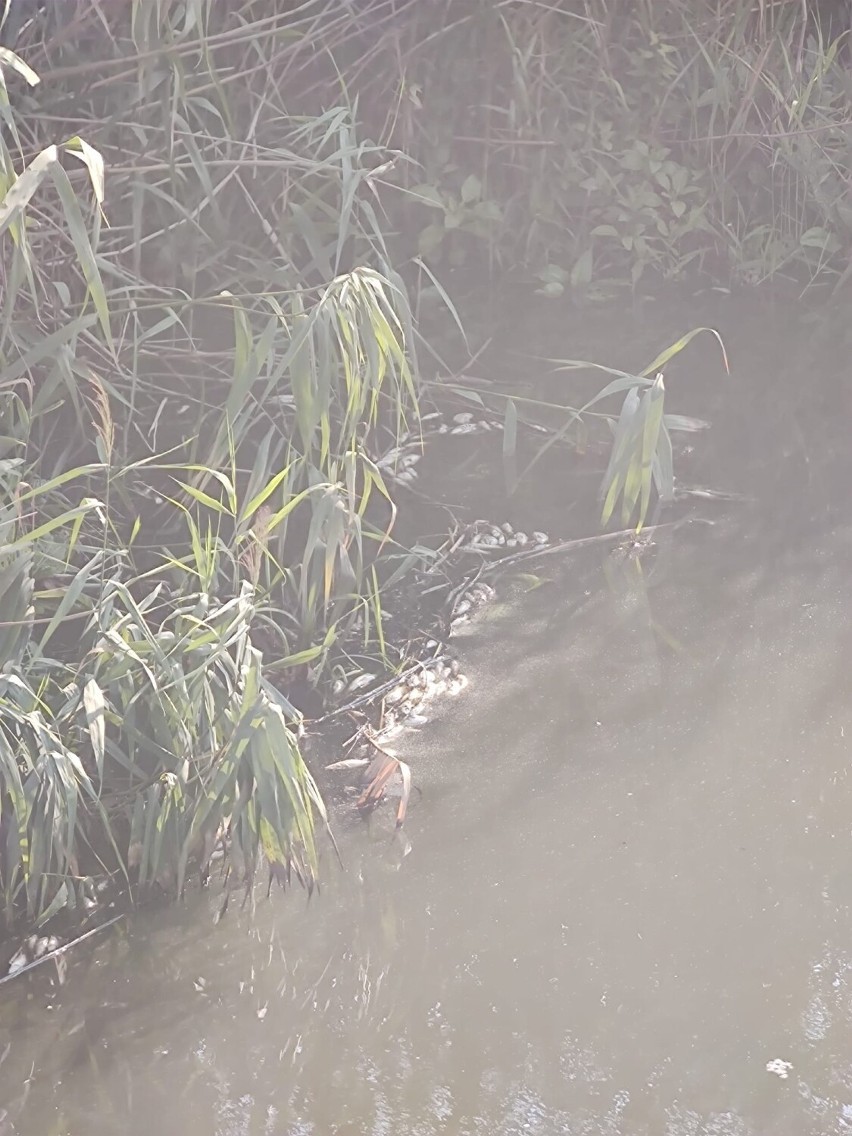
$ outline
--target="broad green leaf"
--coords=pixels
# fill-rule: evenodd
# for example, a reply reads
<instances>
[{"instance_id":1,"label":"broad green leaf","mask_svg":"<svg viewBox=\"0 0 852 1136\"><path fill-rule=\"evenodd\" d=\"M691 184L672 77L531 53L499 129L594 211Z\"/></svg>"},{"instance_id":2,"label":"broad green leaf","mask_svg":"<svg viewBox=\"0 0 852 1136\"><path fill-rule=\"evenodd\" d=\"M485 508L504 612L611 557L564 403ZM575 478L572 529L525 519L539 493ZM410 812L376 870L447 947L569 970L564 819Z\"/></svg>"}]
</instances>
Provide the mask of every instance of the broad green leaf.
<instances>
[{"instance_id":1,"label":"broad green leaf","mask_svg":"<svg viewBox=\"0 0 852 1136\"><path fill-rule=\"evenodd\" d=\"M639 415L640 401L637 386L630 387L624 401L619 418L614 430L614 441L608 466L603 479L602 488L604 499L601 524L605 526L609 521L619 496L623 491L627 477L637 431L636 424Z\"/></svg>"},{"instance_id":2,"label":"broad green leaf","mask_svg":"<svg viewBox=\"0 0 852 1136\"><path fill-rule=\"evenodd\" d=\"M29 66L23 59L10 49L4 46L0 46L0 66L5 66L13 70L22 77L31 86L35 86L39 84L40 80L39 76Z\"/></svg>"},{"instance_id":3,"label":"broad green leaf","mask_svg":"<svg viewBox=\"0 0 852 1136\"><path fill-rule=\"evenodd\" d=\"M689 332L659 354L641 373L644 378L663 369L671 359L678 354L698 335L705 332L715 337L722 353L723 362L726 372L730 372L726 351L721 337L715 329L707 327L698 327Z\"/></svg>"},{"instance_id":4,"label":"broad green leaf","mask_svg":"<svg viewBox=\"0 0 852 1136\"><path fill-rule=\"evenodd\" d=\"M104 163L101 154L84 140L78 136L73 136L63 145L67 152L75 155L84 163L88 170L95 197L99 205L103 204L105 195L105 186Z\"/></svg>"},{"instance_id":5,"label":"broad green leaf","mask_svg":"<svg viewBox=\"0 0 852 1136\"><path fill-rule=\"evenodd\" d=\"M660 431L662 426L664 399L664 382L662 372L656 376L653 386L644 396L647 404L643 429L641 461L641 497L637 531L641 530L646 518L649 505L652 481L652 464L658 449Z\"/></svg>"},{"instance_id":6,"label":"broad green leaf","mask_svg":"<svg viewBox=\"0 0 852 1136\"><path fill-rule=\"evenodd\" d=\"M220 502L202 490L186 482L180 482L181 488L197 501L214 511L223 515L230 515L228 509Z\"/></svg>"},{"instance_id":7,"label":"broad green leaf","mask_svg":"<svg viewBox=\"0 0 852 1136\"><path fill-rule=\"evenodd\" d=\"M482 190L482 185L479 178L472 174L466 178L462 184L460 193L462 202L467 205L471 204L477 201L481 198Z\"/></svg>"},{"instance_id":8,"label":"broad green leaf","mask_svg":"<svg viewBox=\"0 0 852 1136\"><path fill-rule=\"evenodd\" d=\"M58 148L52 144L38 154L7 190L0 205L0 236L8 228L10 224L18 219L38 189L47 174L58 165Z\"/></svg>"},{"instance_id":9,"label":"broad green leaf","mask_svg":"<svg viewBox=\"0 0 852 1136\"><path fill-rule=\"evenodd\" d=\"M111 333L109 309L106 293L91 244L75 194L67 175L59 163L55 161L50 168L51 174L62 204L67 225L77 253L78 262L87 284L107 344L114 350Z\"/></svg>"},{"instance_id":10,"label":"broad green leaf","mask_svg":"<svg viewBox=\"0 0 852 1136\"><path fill-rule=\"evenodd\" d=\"M275 491L290 475L292 468L292 464L278 471L261 490L244 505L241 511L241 519L246 520L252 518L256 512Z\"/></svg>"},{"instance_id":11,"label":"broad green leaf","mask_svg":"<svg viewBox=\"0 0 852 1136\"><path fill-rule=\"evenodd\" d=\"M103 692L94 678L90 678L84 686L82 694L87 726L98 771L99 783L101 790L103 787L105 750L105 704Z\"/></svg>"}]
</instances>

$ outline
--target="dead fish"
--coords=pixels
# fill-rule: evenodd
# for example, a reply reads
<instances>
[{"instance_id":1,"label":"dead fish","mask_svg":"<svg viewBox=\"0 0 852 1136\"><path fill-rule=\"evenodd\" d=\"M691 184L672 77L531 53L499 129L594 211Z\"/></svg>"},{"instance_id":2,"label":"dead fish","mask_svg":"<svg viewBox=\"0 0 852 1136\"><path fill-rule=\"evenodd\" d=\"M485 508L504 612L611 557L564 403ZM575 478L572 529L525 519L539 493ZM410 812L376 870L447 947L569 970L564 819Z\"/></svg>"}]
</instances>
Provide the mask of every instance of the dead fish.
<instances>
[{"instance_id":1,"label":"dead fish","mask_svg":"<svg viewBox=\"0 0 852 1136\"><path fill-rule=\"evenodd\" d=\"M363 689L371 684L375 681L377 676L369 672L362 672L349 683L348 689L350 693Z\"/></svg>"}]
</instances>

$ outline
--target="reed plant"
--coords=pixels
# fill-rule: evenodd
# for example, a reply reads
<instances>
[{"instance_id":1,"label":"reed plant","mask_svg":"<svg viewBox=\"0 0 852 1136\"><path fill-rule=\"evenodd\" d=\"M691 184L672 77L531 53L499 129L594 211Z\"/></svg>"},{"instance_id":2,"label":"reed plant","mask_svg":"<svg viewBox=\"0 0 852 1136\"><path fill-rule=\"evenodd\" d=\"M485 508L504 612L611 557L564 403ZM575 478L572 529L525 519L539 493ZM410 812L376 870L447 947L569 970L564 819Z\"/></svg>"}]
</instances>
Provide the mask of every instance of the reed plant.
<instances>
[{"instance_id":1,"label":"reed plant","mask_svg":"<svg viewBox=\"0 0 852 1136\"><path fill-rule=\"evenodd\" d=\"M384 659L383 589L412 558L400 554L381 572L397 507L378 461L404 434L416 435L423 396L409 292L423 278L448 302L440 280L445 263L519 275L546 297L600 298L705 271L718 283L759 282L786 273L806 283L848 275L848 99L842 32L799 3L722 0L624 5L617 0L467 0L270 3L266 0L52 0L39 6L9 0L0 30L0 484L0 892L7 925L22 911L34 923L91 904L98 874L181 893L191 866L205 874L218 848L235 879L250 879L262 854L276 876L314 882L325 809L298 747L299 708L289 696L292 679L317 684L338 665L340 647L357 631L363 655ZM611 372L597 400L566 412L567 423L599 414L613 426L614 452L602 486L603 512L643 525L652 492L671 493L671 431L685 422L663 412L663 385L654 366L638 375ZM602 410L603 398L625 396L621 413Z\"/></svg>"},{"instance_id":2,"label":"reed plant","mask_svg":"<svg viewBox=\"0 0 852 1136\"><path fill-rule=\"evenodd\" d=\"M361 637L381 645L381 588L371 564L394 516L390 495L375 460L379 447L416 423L419 396L406 288L388 253L373 172L390 158L385 148L360 140L356 107L341 83L331 104L294 108L287 93L309 87L298 46L317 15L265 6L135 0L125 5L53 4L29 13L11 4L0 59L0 236L4 243L0 330L0 470L4 483L0 545L0 888L3 920L44 921L62 910L83 910L94 900L94 879L106 872L132 886L181 893L191 866L206 875L214 850L223 851L231 880L251 880L261 854L276 877L313 885L317 869L316 825L325 826L325 808L298 746L300 710L288 697L289 675L318 680L339 637L358 617Z\"/></svg>"}]
</instances>

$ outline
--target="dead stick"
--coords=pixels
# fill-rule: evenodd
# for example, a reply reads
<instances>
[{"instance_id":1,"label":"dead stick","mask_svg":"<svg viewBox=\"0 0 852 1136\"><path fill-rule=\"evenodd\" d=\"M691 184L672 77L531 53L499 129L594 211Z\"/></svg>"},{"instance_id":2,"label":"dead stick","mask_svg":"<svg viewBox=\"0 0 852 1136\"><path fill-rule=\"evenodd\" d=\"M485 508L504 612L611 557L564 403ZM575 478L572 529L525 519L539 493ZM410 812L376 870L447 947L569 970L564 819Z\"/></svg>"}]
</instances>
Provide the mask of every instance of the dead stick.
<instances>
[{"instance_id":1,"label":"dead stick","mask_svg":"<svg viewBox=\"0 0 852 1136\"><path fill-rule=\"evenodd\" d=\"M715 524L712 520L701 518L685 518L677 521L667 522L644 528L638 532L635 528L626 529L560 542L556 544L515 554L511 556L501 558L485 566L484 573L490 573L516 563L548 555L574 551L583 547L612 541L625 537L633 537L639 541L645 535L691 523Z\"/></svg>"},{"instance_id":2,"label":"dead stick","mask_svg":"<svg viewBox=\"0 0 852 1136\"><path fill-rule=\"evenodd\" d=\"M125 916L123 912L97 927L91 929L78 937L30 962L12 973L0 978L0 985L4 984L49 960L58 957L83 941L112 925Z\"/></svg>"}]
</instances>

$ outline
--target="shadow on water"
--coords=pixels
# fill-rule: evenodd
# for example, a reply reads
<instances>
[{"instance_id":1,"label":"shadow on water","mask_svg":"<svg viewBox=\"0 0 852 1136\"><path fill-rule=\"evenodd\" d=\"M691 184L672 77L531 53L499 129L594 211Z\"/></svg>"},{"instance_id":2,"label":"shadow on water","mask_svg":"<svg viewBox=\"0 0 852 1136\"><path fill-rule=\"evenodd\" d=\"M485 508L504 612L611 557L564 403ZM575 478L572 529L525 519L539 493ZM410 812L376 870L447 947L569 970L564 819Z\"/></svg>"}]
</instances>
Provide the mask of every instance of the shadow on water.
<instances>
[{"instance_id":1,"label":"shadow on water","mask_svg":"<svg viewBox=\"0 0 852 1136\"><path fill-rule=\"evenodd\" d=\"M213 924L216 896L195 895L184 908L146 915L71 959L67 986L57 991L39 970L4 989L0 1005L0 1132L27 1136L132 1133L454 1134L622 1134L632 1136L815 1136L852 1127L852 798L848 754L852 738L849 461L843 383L848 352L839 340L814 358L799 326L765 317L727 335L741 394L721 393L693 470L703 481L750 493L750 503L700 511L715 522L662 530L639 559L596 548L539 563L540 587L507 578L498 601L458 641L472 689L420 732L400 742L424 795L408 824L413 851L401 864L380 817L371 829L343 826L346 873L334 874L318 903L294 894ZM802 366L835 368L838 379L821 407L800 380Z\"/></svg>"}]
</instances>

